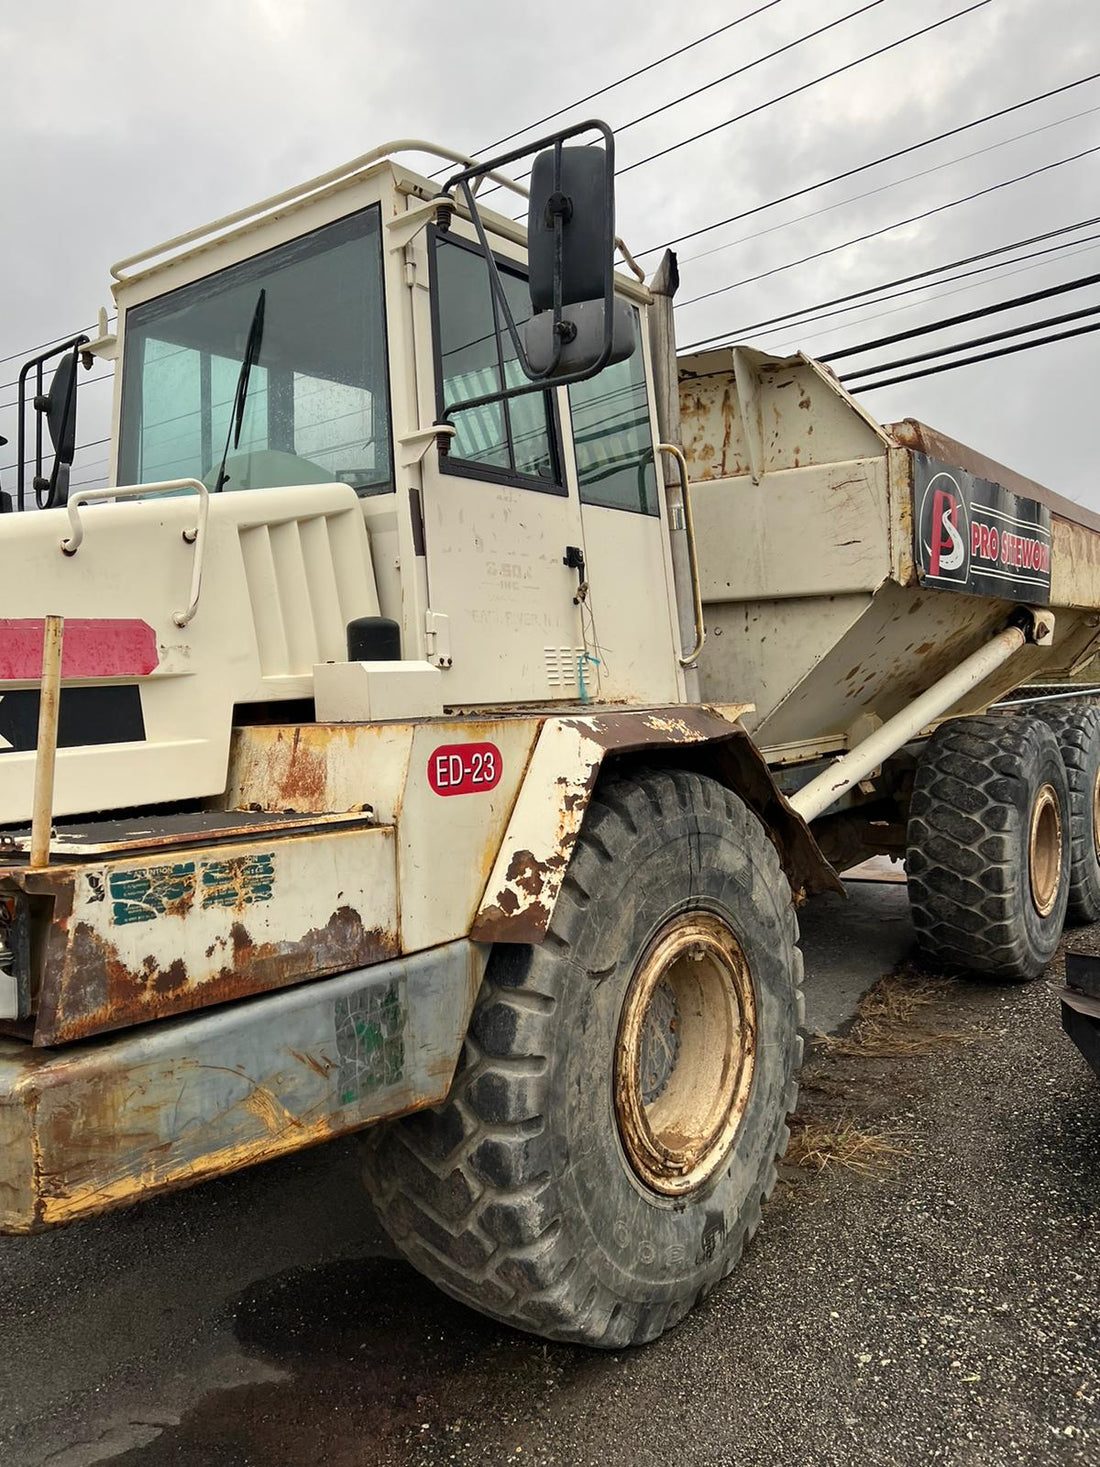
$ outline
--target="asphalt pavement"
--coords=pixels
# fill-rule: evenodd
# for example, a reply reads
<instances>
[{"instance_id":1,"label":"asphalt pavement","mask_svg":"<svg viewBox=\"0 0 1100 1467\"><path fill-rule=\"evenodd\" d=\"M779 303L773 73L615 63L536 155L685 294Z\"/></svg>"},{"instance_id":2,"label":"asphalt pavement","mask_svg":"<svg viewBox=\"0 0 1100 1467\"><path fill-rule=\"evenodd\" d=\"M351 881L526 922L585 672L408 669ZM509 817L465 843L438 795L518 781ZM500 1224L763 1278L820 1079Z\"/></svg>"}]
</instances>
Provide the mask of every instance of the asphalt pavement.
<instances>
[{"instance_id":1,"label":"asphalt pavement","mask_svg":"<svg viewBox=\"0 0 1100 1467\"><path fill-rule=\"evenodd\" d=\"M741 1267L678 1331L644 1350L611 1356L546 1344L505 1330L444 1298L392 1255L359 1189L354 1143L339 1143L31 1241L0 1238L0 1460L5 1466L274 1467L455 1463L793 1465L797 1467L1100 1463L1100 1085L1060 1030L1052 982L1008 989L958 983L945 988L922 1022L947 1036L914 1056L875 1058L818 1047L808 1065L802 1114L825 1125L846 1123L891 1138L900 1153L886 1174L788 1169ZM820 898L803 914L811 1029L838 1030L876 978L913 955L903 886L853 883L850 902ZM1072 944L1100 947L1100 928L1070 937Z\"/></svg>"}]
</instances>

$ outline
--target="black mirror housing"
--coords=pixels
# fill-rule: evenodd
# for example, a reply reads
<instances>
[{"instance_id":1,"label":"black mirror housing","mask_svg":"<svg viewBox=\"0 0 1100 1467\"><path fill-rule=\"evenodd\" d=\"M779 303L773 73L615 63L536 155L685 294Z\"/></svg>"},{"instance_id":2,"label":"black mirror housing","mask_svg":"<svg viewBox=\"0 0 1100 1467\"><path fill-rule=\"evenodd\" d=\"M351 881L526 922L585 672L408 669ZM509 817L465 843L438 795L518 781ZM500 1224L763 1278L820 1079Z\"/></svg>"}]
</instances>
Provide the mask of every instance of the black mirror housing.
<instances>
[{"instance_id":1,"label":"black mirror housing","mask_svg":"<svg viewBox=\"0 0 1100 1467\"><path fill-rule=\"evenodd\" d=\"M50 438L60 464L71 465L75 454L76 418L76 373L79 353L75 351L62 358L55 370L44 409Z\"/></svg>"},{"instance_id":2,"label":"black mirror housing","mask_svg":"<svg viewBox=\"0 0 1100 1467\"><path fill-rule=\"evenodd\" d=\"M531 369L551 381L561 376L583 373L600 364L606 340L604 302L602 298L565 306L561 312L563 325L573 329L573 335L564 337L555 361L557 339L552 310L541 311L524 324L524 347ZM604 367L629 359L635 348L635 334L631 308L624 300L614 299L611 350Z\"/></svg>"},{"instance_id":3,"label":"black mirror housing","mask_svg":"<svg viewBox=\"0 0 1100 1467\"><path fill-rule=\"evenodd\" d=\"M528 216L528 260L531 303L535 313L554 307L556 221L561 218L561 305L568 306L604 298L609 264L613 256L615 235L612 159L606 148L581 146L546 149L535 158L532 172ZM560 150L560 175L555 181L556 157Z\"/></svg>"}]
</instances>

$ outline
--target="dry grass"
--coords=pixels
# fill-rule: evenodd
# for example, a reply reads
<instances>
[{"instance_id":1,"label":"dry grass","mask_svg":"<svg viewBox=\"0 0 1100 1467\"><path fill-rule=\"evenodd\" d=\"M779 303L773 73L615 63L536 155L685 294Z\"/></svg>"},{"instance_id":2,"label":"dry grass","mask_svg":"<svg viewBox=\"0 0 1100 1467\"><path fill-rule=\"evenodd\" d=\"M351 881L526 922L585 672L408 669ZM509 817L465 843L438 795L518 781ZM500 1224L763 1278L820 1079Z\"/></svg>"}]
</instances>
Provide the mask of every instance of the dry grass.
<instances>
[{"instance_id":1,"label":"dry grass","mask_svg":"<svg viewBox=\"0 0 1100 1467\"><path fill-rule=\"evenodd\" d=\"M898 1161L911 1153L899 1143L906 1134L899 1130L871 1131L861 1127L852 1120L828 1120L796 1115L791 1117L791 1138L786 1157L789 1163L819 1173L831 1166L836 1166L873 1178L882 1178L890 1174Z\"/></svg>"},{"instance_id":2,"label":"dry grass","mask_svg":"<svg viewBox=\"0 0 1100 1467\"><path fill-rule=\"evenodd\" d=\"M901 970L884 978L864 996L850 1031L843 1037L816 1035L815 1041L823 1052L831 1055L861 1058L901 1057L926 1053L945 1044L964 1042L971 1037L963 1031L943 1027L931 1022L931 1014L950 992L949 981L929 979Z\"/></svg>"}]
</instances>

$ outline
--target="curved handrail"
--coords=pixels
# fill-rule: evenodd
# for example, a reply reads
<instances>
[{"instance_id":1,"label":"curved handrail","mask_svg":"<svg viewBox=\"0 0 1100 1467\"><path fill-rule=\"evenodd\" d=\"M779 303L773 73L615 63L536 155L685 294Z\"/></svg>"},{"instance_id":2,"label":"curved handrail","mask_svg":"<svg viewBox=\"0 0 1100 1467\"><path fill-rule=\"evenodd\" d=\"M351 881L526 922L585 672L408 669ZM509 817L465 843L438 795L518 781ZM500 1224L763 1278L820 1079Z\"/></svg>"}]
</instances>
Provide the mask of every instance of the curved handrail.
<instances>
[{"instance_id":1,"label":"curved handrail","mask_svg":"<svg viewBox=\"0 0 1100 1467\"><path fill-rule=\"evenodd\" d=\"M476 166L477 160L462 153L422 139L404 138L381 144L347 163L211 222L184 232L162 243L119 260L110 267L111 276L120 281L124 278L122 272L134 265L148 261L214 233L219 233L248 219L256 218L290 202L304 199L326 187L341 181L349 181L363 170L387 157L400 152L420 152L467 166ZM524 198L528 197L528 190L502 174L488 173L494 182L512 190Z\"/></svg>"},{"instance_id":2,"label":"curved handrail","mask_svg":"<svg viewBox=\"0 0 1100 1467\"><path fill-rule=\"evenodd\" d=\"M60 549L67 556L74 556L83 544L84 526L79 514L80 507L88 504L125 499L145 498L149 496L191 490L199 496L199 510L195 529L182 531L184 540L195 547L188 605L184 611L172 613L173 624L181 628L186 627L195 616L200 596L209 509L209 489L200 481L188 478L151 484L79 491L71 496L67 505L71 531L70 535L60 541Z\"/></svg>"},{"instance_id":3,"label":"curved handrail","mask_svg":"<svg viewBox=\"0 0 1100 1467\"><path fill-rule=\"evenodd\" d=\"M690 497L688 474L685 456L679 446L666 443L657 443L657 450L672 456L678 463L692 587L696 642L690 654L679 656L679 662L682 667L689 667L695 664L702 650L706 640L695 536Z\"/></svg>"}]
</instances>

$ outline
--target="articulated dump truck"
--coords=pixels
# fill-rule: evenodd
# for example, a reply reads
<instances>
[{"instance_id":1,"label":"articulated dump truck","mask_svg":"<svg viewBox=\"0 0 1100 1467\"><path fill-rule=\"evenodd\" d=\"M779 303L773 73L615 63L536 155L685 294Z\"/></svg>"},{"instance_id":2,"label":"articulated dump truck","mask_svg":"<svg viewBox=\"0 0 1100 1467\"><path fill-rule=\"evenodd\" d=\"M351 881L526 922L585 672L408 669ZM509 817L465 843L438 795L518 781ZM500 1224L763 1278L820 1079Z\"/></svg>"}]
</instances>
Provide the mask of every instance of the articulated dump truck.
<instances>
[{"instance_id":1,"label":"articulated dump truck","mask_svg":"<svg viewBox=\"0 0 1100 1467\"><path fill-rule=\"evenodd\" d=\"M671 332L672 256L648 285L613 230L613 138L598 124L538 144L525 228L481 200L519 154L482 163L408 140L114 266L115 323L44 355L23 368L28 477L7 488L0 531L0 1228L27 1235L357 1131L372 1205L406 1259L452 1295L504 1322L550 1338L615 1348L656 1338L734 1267L774 1184L796 1099L803 1007L797 907L874 852L904 857L918 940L935 966L1016 982L1041 973L1067 920L1100 917L1100 723L1092 711L1041 718L988 709L1014 686L1072 672L1100 647L1100 521L1085 510L914 421L880 425L814 360L733 347L676 359ZM69 487L78 369L95 360L115 362L109 488ZM415 148L451 165L442 185L410 171L393 156Z\"/></svg>"}]
</instances>

